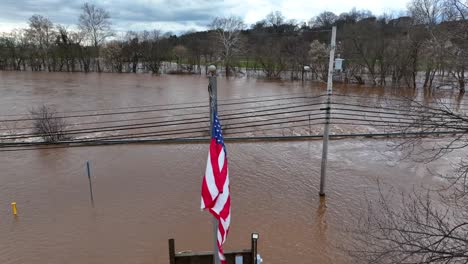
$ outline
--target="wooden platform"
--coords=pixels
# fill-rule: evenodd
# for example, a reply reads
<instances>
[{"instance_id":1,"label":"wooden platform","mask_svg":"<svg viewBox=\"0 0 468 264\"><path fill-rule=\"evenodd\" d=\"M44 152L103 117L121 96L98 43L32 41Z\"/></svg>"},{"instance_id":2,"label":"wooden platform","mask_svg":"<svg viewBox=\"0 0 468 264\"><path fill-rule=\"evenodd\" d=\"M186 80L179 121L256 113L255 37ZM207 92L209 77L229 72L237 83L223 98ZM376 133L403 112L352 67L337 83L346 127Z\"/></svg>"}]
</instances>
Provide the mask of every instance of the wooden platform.
<instances>
[{"instance_id":1,"label":"wooden platform","mask_svg":"<svg viewBox=\"0 0 468 264\"><path fill-rule=\"evenodd\" d=\"M169 239L169 264L213 264L213 252L184 252L176 253L175 246L175 239ZM257 246L257 239L251 238L251 249L247 249L235 251L225 251L225 256L228 264L236 264L236 257L240 258L242 255L242 264L256 264Z\"/></svg>"}]
</instances>

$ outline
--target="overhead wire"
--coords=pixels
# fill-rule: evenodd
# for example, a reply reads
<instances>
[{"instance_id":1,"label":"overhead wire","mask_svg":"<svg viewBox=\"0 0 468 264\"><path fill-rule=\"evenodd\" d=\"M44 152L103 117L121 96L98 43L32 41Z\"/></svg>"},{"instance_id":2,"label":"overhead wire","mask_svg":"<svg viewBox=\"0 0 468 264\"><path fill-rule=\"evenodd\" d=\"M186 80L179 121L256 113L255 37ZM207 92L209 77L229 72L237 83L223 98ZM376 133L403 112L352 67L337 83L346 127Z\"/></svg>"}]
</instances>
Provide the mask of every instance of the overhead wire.
<instances>
[{"instance_id":1,"label":"overhead wire","mask_svg":"<svg viewBox=\"0 0 468 264\"><path fill-rule=\"evenodd\" d=\"M206 109L206 111L193 112L189 113L177 114L158 116L138 118L130 118L114 120L106 120L90 122L81 122L78 124L71 124L71 126L81 125L94 124L114 123L119 122L126 122L135 121L148 120L166 118L177 117L181 116L204 115L209 115L209 113ZM301 102L289 102L287 103L277 103L273 105L262 105L252 106L248 109L254 109L286 105L293 105ZM34 127L15 127L14 129L8 128L0 128L0 132L1 131L21 130L34 129ZM220 112L234 111L239 110L245 110L245 106L240 108L228 109L221 109Z\"/></svg>"},{"instance_id":2,"label":"overhead wire","mask_svg":"<svg viewBox=\"0 0 468 264\"><path fill-rule=\"evenodd\" d=\"M189 110L199 108L206 108L208 105L203 105L199 106L178 107L159 109L142 110L132 111L117 112L105 113L101 113L81 115L77 115L59 116L57 117L64 118L74 118L91 117L102 116L117 115L132 114L139 113L158 112L162 111L185 110ZM246 102L235 102L220 104L217 105L219 106L234 105L254 103L268 102L271 101L284 100L285 98L275 99L262 100ZM32 121L37 119L33 117L28 118L16 119L6 119L0 120L0 122L9 122L28 121ZM285 99L304 98L308 98L301 95L301 97L295 97L287 98Z\"/></svg>"},{"instance_id":3,"label":"overhead wire","mask_svg":"<svg viewBox=\"0 0 468 264\"><path fill-rule=\"evenodd\" d=\"M61 133L65 135L80 134L84 132L92 133L97 132L104 132L120 130L130 130L148 128L181 125L194 124L206 121L209 121L209 117L199 117L195 118L152 122L141 123L137 124L123 125L112 126L102 127L98 127L79 129L74 129L61 131ZM308 109L291 111L291 109L298 108L321 105L323 103L310 103L312 104L294 105L295 106L282 107L271 109L264 109L260 110L246 111L239 113L231 113L220 115L227 118L223 120L228 120L244 118L249 118L265 116L271 115L286 114L302 112L309 111L313 111L314 109ZM47 134L27 133L21 133L23 134L5 135L0 136L0 139L14 139L36 137L40 137L47 136ZM269 112L281 110L285 110L285 109L289 110L277 113L272 113L256 115L252 115L239 117L231 117L233 116L264 112ZM315 111L319 110L320 109L315 109Z\"/></svg>"},{"instance_id":4,"label":"overhead wire","mask_svg":"<svg viewBox=\"0 0 468 264\"><path fill-rule=\"evenodd\" d=\"M277 115L290 115L285 117L277 117L270 119L256 120L252 120L235 123L227 124L227 130L226 134L235 134L257 132L262 132L262 130L273 130L307 126L307 124L298 126L294 125L286 127L259 129L248 131L233 132L233 130L263 126L267 126L320 120L324 121L324 117L316 118L309 118L312 116L320 115L323 113L315 114L309 112L326 110L324 109L311 109L281 112L279 113L267 113L258 115L240 116L257 112L271 112L286 109L304 107L314 105L323 105L324 102L308 105L297 105L297 102L283 104L281 103L275 105L292 105L294 106L271 109L265 109L257 111L246 111L239 113L235 113L221 114L224 111L233 111L245 109L244 107L237 109L226 109L219 112L224 121L250 119L257 117L271 117ZM407 117L413 116L420 117L426 117L424 112L413 114L419 111L414 111L410 114L400 109L382 106L365 106L365 105L334 102L333 105L341 105L369 109L368 110L338 107L332 107L332 111L333 115L330 124L359 125L367 125L357 123L335 122L332 120L340 120L373 123L385 123L384 125L378 124L371 124L374 126L393 126L390 124L414 124L414 122L405 122L401 120L415 120ZM65 132L80 134L85 131L88 133L94 133L133 129L159 128L166 126L186 125L196 124L210 120L206 117L196 117L176 120L167 120L156 122L142 123L102 127L95 127L70 130ZM153 137L157 136L160 137L191 134L208 134L207 130L200 127L195 127L191 128L182 128L170 130L154 131L141 133L108 135L99 137L83 138L71 141L84 143L92 141L103 140L111 140ZM306 99L320 98L322 95L313 97L305 96L290 98L278 98L266 100L261 100L245 102L234 102L219 104L224 106L241 105L255 103L274 102L279 100ZM196 113L176 114L167 116L151 117L152 119L178 116L187 116L207 113L207 111ZM133 119L117 120L90 122L84 124L98 124L116 122L128 122ZM152 111L166 111L188 109L192 109L195 107L177 107L169 109L152 109ZM102 113L98 115L85 115L88 116L95 116L115 114L124 114L121 112L115 113ZM254 106L249 108L258 108L273 107L269 105ZM302 113L307 111L310 114L291 116L292 113ZM340 115L344 115L356 117L363 117L366 119L340 117ZM376 109L385 110L391 110L397 112L389 112L375 111ZM146 109L142 111L130 111L133 113L143 113L148 111ZM277 121L279 120L287 120L282 122L264 123L270 121ZM369 113L380 114L378 116L358 113ZM136 118L135 120L147 120L150 118ZM308 125L324 124L315 122ZM298 120L294 118L309 117ZM368 118L377 118L380 120L373 120ZM18 134L21 136L26 136L29 134ZM336 110L345 111L349 112L336 112ZM464 128L456 127L456 129L466 129ZM6 139L9 137L4 137L1 139ZM204 105L200 107L208 107Z\"/></svg>"},{"instance_id":5,"label":"overhead wire","mask_svg":"<svg viewBox=\"0 0 468 264\"><path fill-rule=\"evenodd\" d=\"M109 108L94 109L78 110L58 111L55 113L61 114L87 112L111 111L118 110L127 109L150 108L166 106L175 106L184 105L199 104L203 104L207 103L207 99L202 101L192 101L175 103L165 104L144 105L134 106L128 106ZM274 97L287 96L297 95L316 94L312 92L303 92L301 93L288 93L268 95L256 96L243 97L235 98L222 99L218 99L218 101L226 102L233 101L253 99ZM28 116L31 114L22 113L24 114L5 114L0 116L0 117L9 116Z\"/></svg>"},{"instance_id":6,"label":"overhead wire","mask_svg":"<svg viewBox=\"0 0 468 264\"><path fill-rule=\"evenodd\" d=\"M69 115L57 116L63 118L70 118L93 117L100 116L117 115L132 114L139 113L158 112L163 111L184 110L188 110L207 107L207 103L202 105L186 106L182 107L178 106L179 107L163 108L145 110L125 111L120 112L100 113L76 115ZM297 99L302 98L314 98L314 97L302 96L292 96L294 97L268 99L251 101L235 102L230 102L218 104L218 108L219 107L244 104L259 103L269 102L281 100ZM0 122L9 122L28 121L32 121L37 118L31 117L26 118L8 119L1 119ZM315 97L316 99L324 95L320 95Z\"/></svg>"},{"instance_id":7,"label":"overhead wire","mask_svg":"<svg viewBox=\"0 0 468 264\"><path fill-rule=\"evenodd\" d=\"M384 101L393 101L406 102L410 103L412 102L426 104L432 104L441 105L439 104L446 105L464 105L468 106L468 103L464 103L442 102L441 101L437 102L429 102L425 101L415 100L411 98L399 99L401 98L391 98L387 97L383 98L380 98L376 96L367 96L353 95L349 95L337 93L333 93L333 96L338 96L350 98L354 98L373 99L378 99ZM430 98L433 99L439 99L437 98Z\"/></svg>"},{"instance_id":8,"label":"overhead wire","mask_svg":"<svg viewBox=\"0 0 468 264\"><path fill-rule=\"evenodd\" d=\"M203 127L185 128L156 131L138 133L126 134L121 134L101 136L93 137L89 139L78 138L69 140L64 142L85 142L91 140L118 139L139 138L143 137L166 136L170 136L193 133L201 133L208 134L208 130L204 125ZM250 121L246 121L238 123L234 123L227 126L225 124L225 134L230 134L227 131L244 128L249 128L253 127L266 126L291 123L301 122L311 120L320 120L324 117L316 118L303 119L297 120L293 118L302 117L309 117L309 114L300 116L277 118L261 120ZM286 121L277 122L277 120L283 120L286 119ZM270 121L276 121L274 122L268 122ZM2 145L0 142L0 146ZM252 125L245 125L250 124Z\"/></svg>"}]
</instances>

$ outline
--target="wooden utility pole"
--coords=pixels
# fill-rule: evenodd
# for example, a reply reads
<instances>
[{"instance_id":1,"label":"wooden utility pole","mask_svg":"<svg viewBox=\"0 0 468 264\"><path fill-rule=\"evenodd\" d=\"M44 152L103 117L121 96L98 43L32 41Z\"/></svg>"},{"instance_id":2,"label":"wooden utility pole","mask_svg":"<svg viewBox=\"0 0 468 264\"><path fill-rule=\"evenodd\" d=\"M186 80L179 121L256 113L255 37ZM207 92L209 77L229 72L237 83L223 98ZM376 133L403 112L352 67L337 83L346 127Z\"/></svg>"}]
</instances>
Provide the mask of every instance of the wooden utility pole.
<instances>
[{"instance_id":1,"label":"wooden utility pole","mask_svg":"<svg viewBox=\"0 0 468 264\"><path fill-rule=\"evenodd\" d=\"M321 167L320 189L319 193L321 197L325 195L325 183L327 164L328 149L329 135L329 129L331 110L331 104L333 84L334 61L334 57L336 44L336 26L333 26L332 31L331 43L330 52L328 73L327 88L327 101L325 111L326 109L326 117L323 138L322 158Z\"/></svg>"}]
</instances>

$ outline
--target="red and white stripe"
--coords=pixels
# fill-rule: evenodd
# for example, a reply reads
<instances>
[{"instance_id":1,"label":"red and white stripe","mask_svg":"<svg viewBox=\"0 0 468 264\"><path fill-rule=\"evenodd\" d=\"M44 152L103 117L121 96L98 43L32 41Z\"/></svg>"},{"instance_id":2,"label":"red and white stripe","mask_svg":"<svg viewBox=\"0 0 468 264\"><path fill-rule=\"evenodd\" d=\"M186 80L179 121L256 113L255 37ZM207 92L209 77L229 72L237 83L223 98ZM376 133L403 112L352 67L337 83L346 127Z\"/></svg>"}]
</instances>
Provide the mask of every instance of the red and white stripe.
<instances>
[{"instance_id":1,"label":"red and white stripe","mask_svg":"<svg viewBox=\"0 0 468 264\"><path fill-rule=\"evenodd\" d=\"M224 256L222 247L225 242L229 230L231 209L230 202L230 194L228 164L225 151L223 145L218 143L215 138L212 138L209 151L205 175L202 185L201 200L201 209L208 209L212 215L218 219L218 230L217 235L218 249L218 253L222 264L227 264Z\"/></svg>"}]
</instances>

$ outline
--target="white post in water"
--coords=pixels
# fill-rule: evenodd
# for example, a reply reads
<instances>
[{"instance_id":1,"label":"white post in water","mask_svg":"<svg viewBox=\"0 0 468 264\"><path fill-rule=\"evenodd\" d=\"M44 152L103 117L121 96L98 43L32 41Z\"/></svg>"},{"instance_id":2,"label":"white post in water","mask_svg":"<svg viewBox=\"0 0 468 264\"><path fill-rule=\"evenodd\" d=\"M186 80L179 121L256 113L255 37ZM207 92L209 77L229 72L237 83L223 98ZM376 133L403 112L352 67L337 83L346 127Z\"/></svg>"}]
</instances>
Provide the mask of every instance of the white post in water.
<instances>
[{"instance_id":1,"label":"white post in water","mask_svg":"<svg viewBox=\"0 0 468 264\"><path fill-rule=\"evenodd\" d=\"M320 188L319 195L324 197L325 193L325 183L327 164L328 149L329 135L329 129L331 106L331 99L333 86L334 58L335 49L336 43L336 26L333 26L332 31L331 43L330 52L328 73L327 88L326 116L323 137L322 160L321 165L321 169Z\"/></svg>"},{"instance_id":2,"label":"white post in water","mask_svg":"<svg viewBox=\"0 0 468 264\"><path fill-rule=\"evenodd\" d=\"M217 87L216 70L216 66L212 65L208 66L209 75L209 83L208 88L210 103L210 139L213 135L212 127L214 112L217 112ZM213 215L213 237L214 241L213 254L213 264L220 264L220 261L218 251L217 232L218 234L218 221Z\"/></svg>"}]
</instances>

